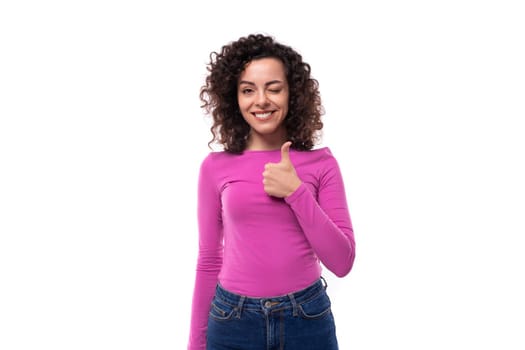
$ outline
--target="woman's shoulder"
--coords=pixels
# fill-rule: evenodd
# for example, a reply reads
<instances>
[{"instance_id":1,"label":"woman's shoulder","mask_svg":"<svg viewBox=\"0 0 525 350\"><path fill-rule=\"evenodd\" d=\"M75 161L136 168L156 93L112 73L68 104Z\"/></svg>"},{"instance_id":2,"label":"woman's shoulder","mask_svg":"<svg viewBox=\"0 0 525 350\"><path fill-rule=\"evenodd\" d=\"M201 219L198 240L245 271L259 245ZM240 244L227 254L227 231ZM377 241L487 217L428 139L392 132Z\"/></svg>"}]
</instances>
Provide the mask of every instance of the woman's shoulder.
<instances>
[{"instance_id":1,"label":"woman's shoulder","mask_svg":"<svg viewBox=\"0 0 525 350\"><path fill-rule=\"evenodd\" d=\"M230 152L224 151L211 151L206 155L204 157L202 161L201 168L215 168L215 170L220 168L224 168L230 166L238 160L239 154L234 154Z\"/></svg>"},{"instance_id":2,"label":"woman's shoulder","mask_svg":"<svg viewBox=\"0 0 525 350\"><path fill-rule=\"evenodd\" d=\"M226 152L220 151L211 151L205 155L201 162L200 167L200 176L207 178L213 181L221 177L221 173L225 171L225 169L229 168L228 164L224 163L227 156Z\"/></svg>"},{"instance_id":3,"label":"woman's shoulder","mask_svg":"<svg viewBox=\"0 0 525 350\"><path fill-rule=\"evenodd\" d=\"M310 161L320 162L321 161L335 161L335 158L330 148L326 146L318 148L317 148L307 151L301 151L297 152L298 155Z\"/></svg>"},{"instance_id":4,"label":"woman's shoulder","mask_svg":"<svg viewBox=\"0 0 525 350\"><path fill-rule=\"evenodd\" d=\"M202 161L202 165L212 164L224 161L231 158L231 154L225 151L210 151L204 158Z\"/></svg>"},{"instance_id":5,"label":"woman's shoulder","mask_svg":"<svg viewBox=\"0 0 525 350\"><path fill-rule=\"evenodd\" d=\"M311 149L313 150L296 152L296 157L292 159L292 163L295 159L294 165L308 171L312 171L320 175L330 173L335 170L339 169L339 164L331 149L328 147L319 147L321 148Z\"/></svg>"}]
</instances>

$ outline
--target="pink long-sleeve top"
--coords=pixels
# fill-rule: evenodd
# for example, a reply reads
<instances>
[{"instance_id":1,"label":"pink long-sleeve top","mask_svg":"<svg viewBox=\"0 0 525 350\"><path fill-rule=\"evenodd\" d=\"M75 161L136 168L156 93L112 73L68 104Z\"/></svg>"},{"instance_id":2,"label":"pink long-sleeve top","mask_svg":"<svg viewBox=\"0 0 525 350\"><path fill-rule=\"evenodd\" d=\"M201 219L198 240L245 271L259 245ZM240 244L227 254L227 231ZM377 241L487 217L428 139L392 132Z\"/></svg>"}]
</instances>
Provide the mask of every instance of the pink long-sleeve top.
<instances>
[{"instance_id":1,"label":"pink long-sleeve top","mask_svg":"<svg viewBox=\"0 0 525 350\"><path fill-rule=\"evenodd\" d=\"M198 184L198 210L199 246L188 350L203 350L206 346L206 334L208 315L217 283L231 292L252 297L263 297L278 296L303 289L318 279L321 274L321 263L336 275L341 277L349 273L353 265L355 254L355 242L340 169L328 147L309 151L290 150L290 158L302 183L293 193L284 199L270 196L265 192L262 181L265 163L281 161L281 150L257 151L244 151L241 155L224 152L212 152L202 162Z\"/></svg>"}]
</instances>

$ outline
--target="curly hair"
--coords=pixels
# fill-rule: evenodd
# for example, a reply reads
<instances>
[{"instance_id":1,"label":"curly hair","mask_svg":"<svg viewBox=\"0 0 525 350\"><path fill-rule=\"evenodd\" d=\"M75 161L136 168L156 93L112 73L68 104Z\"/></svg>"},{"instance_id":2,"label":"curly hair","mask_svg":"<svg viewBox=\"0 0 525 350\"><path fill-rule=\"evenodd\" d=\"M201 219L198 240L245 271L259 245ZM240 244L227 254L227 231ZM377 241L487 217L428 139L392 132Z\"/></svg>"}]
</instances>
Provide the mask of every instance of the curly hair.
<instances>
[{"instance_id":1,"label":"curly hair","mask_svg":"<svg viewBox=\"0 0 525 350\"><path fill-rule=\"evenodd\" d=\"M250 127L242 116L237 99L237 89L238 79L248 63L255 59L271 57L279 59L283 63L289 88L289 108L284 124L287 134L288 140L292 142L292 148L299 150L310 150L318 140L323 126L321 119L324 112L321 102L318 81L310 77L311 68L309 64L303 62L301 55L290 47L277 42L272 37L259 34L251 34L222 47L221 52L212 52L207 67L209 73L200 91L201 107L213 117L213 124L210 130L213 136L208 145L215 141L223 146L224 150L231 153L241 153L245 150Z\"/></svg>"}]
</instances>

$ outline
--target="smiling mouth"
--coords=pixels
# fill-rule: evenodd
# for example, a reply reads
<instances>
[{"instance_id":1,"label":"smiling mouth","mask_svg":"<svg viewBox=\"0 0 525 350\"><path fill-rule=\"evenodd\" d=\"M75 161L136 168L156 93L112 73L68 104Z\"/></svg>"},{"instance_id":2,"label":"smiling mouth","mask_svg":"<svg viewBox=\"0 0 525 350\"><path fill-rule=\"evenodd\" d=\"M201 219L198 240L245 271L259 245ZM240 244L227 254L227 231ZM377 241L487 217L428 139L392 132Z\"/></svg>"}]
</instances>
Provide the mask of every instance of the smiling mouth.
<instances>
[{"instance_id":1,"label":"smiling mouth","mask_svg":"<svg viewBox=\"0 0 525 350\"><path fill-rule=\"evenodd\" d=\"M273 113L273 111L269 112L261 113L252 113L256 118L261 120L268 119Z\"/></svg>"}]
</instances>

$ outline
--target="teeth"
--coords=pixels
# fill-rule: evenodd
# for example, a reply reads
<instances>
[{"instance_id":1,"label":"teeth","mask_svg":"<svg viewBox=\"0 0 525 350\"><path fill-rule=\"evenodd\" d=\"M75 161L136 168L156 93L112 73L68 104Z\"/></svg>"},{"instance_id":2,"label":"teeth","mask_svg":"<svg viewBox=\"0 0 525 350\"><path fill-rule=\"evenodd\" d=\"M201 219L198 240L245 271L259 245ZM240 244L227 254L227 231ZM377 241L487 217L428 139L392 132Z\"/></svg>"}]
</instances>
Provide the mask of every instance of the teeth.
<instances>
[{"instance_id":1,"label":"teeth","mask_svg":"<svg viewBox=\"0 0 525 350\"><path fill-rule=\"evenodd\" d=\"M269 112L265 113L255 113L255 116L258 118L266 118L273 112Z\"/></svg>"}]
</instances>

